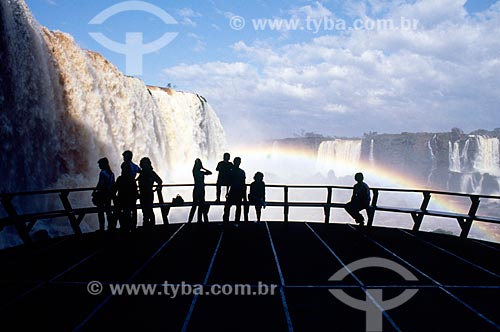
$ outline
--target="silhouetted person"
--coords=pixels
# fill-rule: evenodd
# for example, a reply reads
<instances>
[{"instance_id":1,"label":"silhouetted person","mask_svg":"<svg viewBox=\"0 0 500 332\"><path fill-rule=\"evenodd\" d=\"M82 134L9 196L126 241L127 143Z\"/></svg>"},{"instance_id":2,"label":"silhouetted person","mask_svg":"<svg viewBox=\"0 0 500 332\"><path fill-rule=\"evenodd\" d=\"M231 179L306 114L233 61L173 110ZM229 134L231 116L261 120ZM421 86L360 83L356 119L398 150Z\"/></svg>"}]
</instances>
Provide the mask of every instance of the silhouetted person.
<instances>
[{"instance_id":1,"label":"silhouetted person","mask_svg":"<svg viewBox=\"0 0 500 332\"><path fill-rule=\"evenodd\" d=\"M139 194L140 202L143 214L143 226L147 227L155 225L155 217L153 209L154 194L153 190L153 186L155 182L158 184L157 191L160 191L161 189L162 180L153 169L150 159L146 157L143 157L140 162L141 171L138 178L139 186Z\"/></svg>"},{"instance_id":2,"label":"silhouetted person","mask_svg":"<svg viewBox=\"0 0 500 332\"><path fill-rule=\"evenodd\" d=\"M98 212L99 230L104 231L105 229L105 213L108 223L108 229L113 229L116 224L116 220L114 222L111 208L111 204L113 187L115 183L115 179L114 174L111 170L108 159L105 157L98 160L98 165L101 170L99 174L99 179L95 189L92 194L94 196L97 198L97 204L96 204Z\"/></svg>"},{"instance_id":3,"label":"silhouetted person","mask_svg":"<svg viewBox=\"0 0 500 332\"><path fill-rule=\"evenodd\" d=\"M132 151L128 150L127 150L122 153L123 159L122 166L128 166L130 176L136 180L137 176L141 171L140 167L132 161L133 157L133 155ZM137 225L137 208L135 204L134 203L134 207L132 211L132 215L131 228L135 229Z\"/></svg>"},{"instance_id":4,"label":"silhouetted person","mask_svg":"<svg viewBox=\"0 0 500 332\"><path fill-rule=\"evenodd\" d=\"M204 177L213 173L202 166L202 162L199 158L195 160L194 166L192 171L194 180L193 199L193 204L190 211L189 216L188 222L191 223L193 219L197 206L198 208L198 223L202 223L202 215L205 222L208 223L208 210L205 204L205 188Z\"/></svg>"},{"instance_id":5,"label":"silhouetted person","mask_svg":"<svg viewBox=\"0 0 500 332\"><path fill-rule=\"evenodd\" d=\"M232 205L236 205L235 222L239 222L241 217L241 209L242 201L247 201L246 194L246 185L245 181L246 177L245 172L239 167L241 163L241 158L236 157L233 162L234 165L231 171L230 189L226 197L226 202L224 207L223 222L229 222L230 209ZM245 222L249 218L245 212Z\"/></svg>"},{"instance_id":6,"label":"silhouetted person","mask_svg":"<svg viewBox=\"0 0 500 332\"><path fill-rule=\"evenodd\" d=\"M115 200L115 206L116 216L120 222L120 228L125 231L135 230L136 224L134 221L134 213L136 210L136 201L138 196L136 180L131 174L129 163L122 163L121 168L121 175L116 180L114 188Z\"/></svg>"},{"instance_id":7,"label":"silhouetted person","mask_svg":"<svg viewBox=\"0 0 500 332\"><path fill-rule=\"evenodd\" d=\"M127 150L122 153L123 159L123 161L122 166L127 163L129 166L129 173L135 180L136 178L138 173L142 172L141 171L140 167L132 161L133 157L133 155L132 151L128 150Z\"/></svg>"},{"instance_id":8,"label":"silhouetted person","mask_svg":"<svg viewBox=\"0 0 500 332\"><path fill-rule=\"evenodd\" d=\"M222 186L226 186L226 195L231 182L231 169L233 168L233 164L229 161L230 157L230 154L226 152L223 156L223 160L219 162L215 170L218 171L218 176L216 184L216 202L220 202L221 192Z\"/></svg>"},{"instance_id":9,"label":"silhouetted person","mask_svg":"<svg viewBox=\"0 0 500 332\"><path fill-rule=\"evenodd\" d=\"M257 218L257 222L261 222L261 209L266 206L265 199L265 184L263 180L264 176L262 172L257 172L254 176L254 181L250 185L250 191L248 197L249 203L255 206L255 209Z\"/></svg>"},{"instance_id":10,"label":"silhouetted person","mask_svg":"<svg viewBox=\"0 0 500 332\"><path fill-rule=\"evenodd\" d=\"M370 197L370 190L368 185L362 181L365 179L362 173L355 173L355 179L357 183L353 187L353 191L351 199L346 205L345 209L355 220L359 225L364 225L364 220L363 216L358 212L369 207L371 198Z\"/></svg>"}]
</instances>

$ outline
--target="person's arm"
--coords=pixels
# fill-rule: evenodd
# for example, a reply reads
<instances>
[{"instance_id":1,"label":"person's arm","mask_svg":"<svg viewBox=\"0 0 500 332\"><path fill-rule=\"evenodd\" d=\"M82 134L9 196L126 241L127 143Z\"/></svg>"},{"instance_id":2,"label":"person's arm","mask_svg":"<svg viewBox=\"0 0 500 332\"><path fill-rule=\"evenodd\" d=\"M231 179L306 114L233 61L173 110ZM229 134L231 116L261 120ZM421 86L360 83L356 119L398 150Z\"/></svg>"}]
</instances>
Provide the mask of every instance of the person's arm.
<instances>
[{"instance_id":1,"label":"person's arm","mask_svg":"<svg viewBox=\"0 0 500 332\"><path fill-rule=\"evenodd\" d=\"M209 170L203 168L202 170L205 176L206 175L212 175L212 172Z\"/></svg>"},{"instance_id":2,"label":"person's arm","mask_svg":"<svg viewBox=\"0 0 500 332\"><path fill-rule=\"evenodd\" d=\"M159 191L161 190L162 180L158 175L157 173L153 171L153 180L158 184L157 189Z\"/></svg>"}]
</instances>

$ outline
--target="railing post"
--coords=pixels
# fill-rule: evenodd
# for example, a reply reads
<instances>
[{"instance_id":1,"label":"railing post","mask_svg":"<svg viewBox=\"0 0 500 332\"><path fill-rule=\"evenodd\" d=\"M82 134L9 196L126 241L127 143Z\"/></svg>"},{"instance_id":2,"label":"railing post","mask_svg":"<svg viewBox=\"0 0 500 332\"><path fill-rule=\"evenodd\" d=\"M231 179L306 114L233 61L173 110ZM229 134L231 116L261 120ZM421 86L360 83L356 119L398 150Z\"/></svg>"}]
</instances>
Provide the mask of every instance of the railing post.
<instances>
[{"instance_id":1,"label":"railing post","mask_svg":"<svg viewBox=\"0 0 500 332\"><path fill-rule=\"evenodd\" d=\"M431 196L430 192L424 191L422 192L424 197L420 207L420 211L422 211L418 213L414 212L411 213L412 218L414 222L414 226L412 230L414 232L418 232L421 226L423 219L424 216L431 198Z\"/></svg>"},{"instance_id":2,"label":"railing post","mask_svg":"<svg viewBox=\"0 0 500 332\"><path fill-rule=\"evenodd\" d=\"M166 206L164 200L162 192L162 186L160 185L158 185L157 190L158 200L160 204L160 208L162 216L163 222L163 224L169 224L168 214L169 214L170 207Z\"/></svg>"},{"instance_id":3,"label":"railing post","mask_svg":"<svg viewBox=\"0 0 500 332\"><path fill-rule=\"evenodd\" d=\"M82 234L81 230L79 226L79 223L74 213L74 211L72 207L68 197L69 195L69 191L65 190L66 191L61 191L60 196L61 201L64 208L67 213L67 217L73 230L74 234L78 235Z\"/></svg>"},{"instance_id":4,"label":"railing post","mask_svg":"<svg viewBox=\"0 0 500 332\"><path fill-rule=\"evenodd\" d=\"M330 220L330 216L332 199L332 187L327 187L327 200L324 208L325 222L326 223L328 224Z\"/></svg>"},{"instance_id":5,"label":"railing post","mask_svg":"<svg viewBox=\"0 0 500 332\"><path fill-rule=\"evenodd\" d=\"M430 192L424 191L423 190L423 194L424 198L421 205L420 210L425 211L426 211L431 198L431 196Z\"/></svg>"},{"instance_id":6,"label":"railing post","mask_svg":"<svg viewBox=\"0 0 500 332\"><path fill-rule=\"evenodd\" d=\"M25 221L19 218L18 214L12 202L12 196L4 195L1 200L3 206L9 217L13 219L15 227L19 235L25 244L31 243L33 241L29 235L29 231L25 224Z\"/></svg>"},{"instance_id":7,"label":"railing post","mask_svg":"<svg viewBox=\"0 0 500 332\"><path fill-rule=\"evenodd\" d=\"M470 218L457 218L458 221L462 229L460 236L462 238L467 238L469 233L472 226L473 221L476 215L477 211L479 207L480 201L479 197L475 195L471 195L470 197L471 201L471 205L468 213L469 217Z\"/></svg>"},{"instance_id":8,"label":"railing post","mask_svg":"<svg viewBox=\"0 0 500 332\"><path fill-rule=\"evenodd\" d=\"M288 202L288 194L289 188L286 186L284 186L284 222L288 222L289 207Z\"/></svg>"},{"instance_id":9,"label":"railing post","mask_svg":"<svg viewBox=\"0 0 500 332\"><path fill-rule=\"evenodd\" d=\"M372 189L373 195L373 196L370 207L367 210L368 221L367 222L367 226L372 226L373 224L375 212L377 205L379 194L379 190L377 189Z\"/></svg>"}]
</instances>

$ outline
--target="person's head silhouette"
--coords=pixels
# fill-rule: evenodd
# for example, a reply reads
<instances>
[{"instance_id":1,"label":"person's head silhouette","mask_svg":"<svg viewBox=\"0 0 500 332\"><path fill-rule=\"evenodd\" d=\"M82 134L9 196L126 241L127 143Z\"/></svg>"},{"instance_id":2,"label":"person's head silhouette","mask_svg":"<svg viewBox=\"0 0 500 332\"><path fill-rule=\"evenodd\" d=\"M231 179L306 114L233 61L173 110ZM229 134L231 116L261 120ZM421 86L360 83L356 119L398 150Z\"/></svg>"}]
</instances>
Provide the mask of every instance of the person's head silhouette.
<instances>
[{"instance_id":1,"label":"person's head silhouette","mask_svg":"<svg viewBox=\"0 0 500 332\"><path fill-rule=\"evenodd\" d=\"M241 163L241 158L239 157L235 157L233 163L235 167L239 167L239 166Z\"/></svg>"},{"instance_id":2,"label":"person's head silhouette","mask_svg":"<svg viewBox=\"0 0 500 332\"><path fill-rule=\"evenodd\" d=\"M258 182L259 182L263 181L264 175L262 172L256 172L254 176L254 180Z\"/></svg>"},{"instance_id":3,"label":"person's head silhouette","mask_svg":"<svg viewBox=\"0 0 500 332\"><path fill-rule=\"evenodd\" d=\"M140 166L143 170L148 171L152 171L153 169L151 161L148 157L145 157L140 160Z\"/></svg>"},{"instance_id":4,"label":"person's head silhouette","mask_svg":"<svg viewBox=\"0 0 500 332\"><path fill-rule=\"evenodd\" d=\"M358 183L363 182L364 178L363 174L361 172L357 172L359 173L356 173L354 178Z\"/></svg>"},{"instance_id":5,"label":"person's head silhouette","mask_svg":"<svg viewBox=\"0 0 500 332\"><path fill-rule=\"evenodd\" d=\"M105 157L103 158L102 158L98 160L98 164L99 168L104 169L109 169L110 165L109 167L109 160Z\"/></svg>"},{"instance_id":6,"label":"person's head silhouette","mask_svg":"<svg viewBox=\"0 0 500 332\"><path fill-rule=\"evenodd\" d=\"M226 152L225 154L224 152L223 159L225 161L229 161L230 159L230 154Z\"/></svg>"},{"instance_id":7,"label":"person's head silhouette","mask_svg":"<svg viewBox=\"0 0 500 332\"><path fill-rule=\"evenodd\" d=\"M195 161L194 165L193 170L201 170L203 167L201 159L197 158Z\"/></svg>"},{"instance_id":8,"label":"person's head silhouette","mask_svg":"<svg viewBox=\"0 0 500 332\"><path fill-rule=\"evenodd\" d=\"M128 150L127 150L122 153L123 159L125 161L132 161L133 155L132 151Z\"/></svg>"}]
</instances>

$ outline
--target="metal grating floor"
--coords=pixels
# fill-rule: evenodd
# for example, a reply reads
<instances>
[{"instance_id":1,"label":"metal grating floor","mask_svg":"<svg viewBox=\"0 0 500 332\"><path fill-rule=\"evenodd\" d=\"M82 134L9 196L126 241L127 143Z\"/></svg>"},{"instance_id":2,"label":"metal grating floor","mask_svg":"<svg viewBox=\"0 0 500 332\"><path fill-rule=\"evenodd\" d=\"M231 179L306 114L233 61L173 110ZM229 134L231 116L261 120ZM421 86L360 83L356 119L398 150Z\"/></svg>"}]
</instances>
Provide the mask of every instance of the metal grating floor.
<instances>
[{"instance_id":1,"label":"metal grating floor","mask_svg":"<svg viewBox=\"0 0 500 332\"><path fill-rule=\"evenodd\" d=\"M497 306L500 295L500 245L434 233L412 233L402 229L354 227L346 224L286 223L269 222L257 224L177 224L158 226L151 230L140 229L132 234L92 233L77 237L71 236L0 251L0 322L11 330L25 330L35 327L39 330L62 331L130 330L151 331L354 331L380 330L375 322L367 322L367 309L356 309L332 295L330 289L342 290L347 297L377 306L382 331L500 331L500 311ZM410 272L416 280L406 280L400 274L382 267L353 268L352 263L370 257L388 260ZM223 295L187 294L196 287L211 290L213 285L230 287L239 284L246 284L255 295ZM155 289L152 295L112 295L110 287L116 285L147 284ZM411 298L390 310L379 309L408 289L418 290ZM88 283L99 280L104 290L96 296L88 293ZM329 281L332 276L347 265L351 268L342 279ZM163 292L165 283L178 288L177 296ZM376 289L382 297L366 295ZM182 286L186 294L180 294Z\"/></svg>"}]
</instances>

